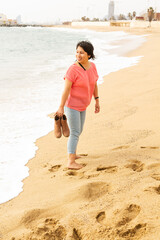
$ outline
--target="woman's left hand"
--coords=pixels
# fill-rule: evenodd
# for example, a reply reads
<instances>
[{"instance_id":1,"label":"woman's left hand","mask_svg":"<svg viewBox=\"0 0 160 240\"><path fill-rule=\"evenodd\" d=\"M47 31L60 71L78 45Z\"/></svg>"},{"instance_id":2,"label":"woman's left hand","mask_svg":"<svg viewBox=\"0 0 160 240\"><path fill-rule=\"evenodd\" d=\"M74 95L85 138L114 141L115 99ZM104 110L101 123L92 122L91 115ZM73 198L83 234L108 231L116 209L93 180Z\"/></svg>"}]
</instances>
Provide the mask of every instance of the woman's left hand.
<instances>
[{"instance_id":1,"label":"woman's left hand","mask_svg":"<svg viewBox=\"0 0 160 240\"><path fill-rule=\"evenodd\" d=\"M100 111L100 107L99 102L96 102L95 105L95 113L99 113Z\"/></svg>"}]
</instances>

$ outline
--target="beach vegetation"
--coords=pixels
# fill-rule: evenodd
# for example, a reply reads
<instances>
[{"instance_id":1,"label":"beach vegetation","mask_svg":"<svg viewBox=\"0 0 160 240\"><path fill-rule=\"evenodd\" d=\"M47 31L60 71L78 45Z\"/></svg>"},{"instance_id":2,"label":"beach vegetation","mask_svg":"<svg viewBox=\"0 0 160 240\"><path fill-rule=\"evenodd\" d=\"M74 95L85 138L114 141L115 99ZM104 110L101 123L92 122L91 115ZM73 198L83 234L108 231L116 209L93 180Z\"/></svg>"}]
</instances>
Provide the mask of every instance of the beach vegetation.
<instances>
[{"instance_id":1,"label":"beach vegetation","mask_svg":"<svg viewBox=\"0 0 160 240\"><path fill-rule=\"evenodd\" d=\"M118 17L118 20L126 20L126 18L124 14L120 14Z\"/></svg>"},{"instance_id":2,"label":"beach vegetation","mask_svg":"<svg viewBox=\"0 0 160 240\"><path fill-rule=\"evenodd\" d=\"M131 13L129 12L127 17L129 17L127 18L131 20L134 19L136 16L136 12L134 10L133 13Z\"/></svg>"},{"instance_id":3,"label":"beach vegetation","mask_svg":"<svg viewBox=\"0 0 160 240\"><path fill-rule=\"evenodd\" d=\"M134 19L136 16L136 12L134 10L132 15Z\"/></svg>"},{"instance_id":4,"label":"beach vegetation","mask_svg":"<svg viewBox=\"0 0 160 240\"><path fill-rule=\"evenodd\" d=\"M128 16L128 17L131 21L133 18L133 17L131 13L129 11Z\"/></svg>"},{"instance_id":5,"label":"beach vegetation","mask_svg":"<svg viewBox=\"0 0 160 240\"><path fill-rule=\"evenodd\" d=\"M113 16L109 19L112 21L116 20L114 16Z\"/></svg>"},{"instance_id":6,"label":"beach vegetation","mask_svg":"<svg viewBox=\"0 0 160 240\"><path fill-rule=\"evenodd\" d=\"M90 19L88 17L84 16L80 19L83 21L90 21Z\"/></svg>"},{"instance_id":7,"label":"beach vegetation","mask_svg":"<svg viewBox=\"0 0 160 240\"><path fill-rule=\"evenodd\" d=\"M96 22L101 20L98 18L94 18L93 17L92 21Z\"/></svg>"}]
</instances>

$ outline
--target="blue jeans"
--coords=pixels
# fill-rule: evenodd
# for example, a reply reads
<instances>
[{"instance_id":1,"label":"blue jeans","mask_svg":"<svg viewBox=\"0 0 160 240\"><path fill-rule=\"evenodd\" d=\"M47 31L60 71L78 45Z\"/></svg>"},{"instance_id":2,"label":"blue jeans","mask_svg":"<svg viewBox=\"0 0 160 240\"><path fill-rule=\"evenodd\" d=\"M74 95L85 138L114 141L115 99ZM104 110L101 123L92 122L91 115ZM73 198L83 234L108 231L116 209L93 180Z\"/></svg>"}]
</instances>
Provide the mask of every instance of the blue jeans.
<instances>
[{"instance_id":1,"label":"blue jeans","mask_svg":"<svg viewBox=\"0 0 160 240\"><path fill-rule=\"evenodd\" d=\"M68 153L71 154L75 154L76 152L77 145L78 143L79 137L83 129L84 121L85 123L86 110L84 111L78 111L65 106L64 109L65 114L67 118L68 125L70 130L70 135L68 140L67 149Z\"/></svg>"}]
</instances>

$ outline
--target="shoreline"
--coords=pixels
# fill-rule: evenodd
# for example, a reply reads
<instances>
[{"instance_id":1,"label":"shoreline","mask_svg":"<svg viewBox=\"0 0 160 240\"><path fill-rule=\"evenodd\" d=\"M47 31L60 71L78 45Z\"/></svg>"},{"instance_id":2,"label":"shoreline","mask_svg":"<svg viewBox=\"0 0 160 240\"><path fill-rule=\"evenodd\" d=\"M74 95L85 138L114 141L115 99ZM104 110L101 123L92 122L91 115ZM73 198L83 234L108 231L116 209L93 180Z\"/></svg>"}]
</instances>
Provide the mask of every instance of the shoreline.
<instances>
[{"instance_id":1,"label":"shoreline","mask_svg":"<svg viewBox=\"0 0 160 240\"><path fill-rule=\"evenodd\" d=\"M153 28L151 27L127 27L111 26L92 26L88 25L80 26L76 25L78 26L62 25L56 25L52 28L60 28L77 29L83 29L92 30L100 32L106 32L123 31L129 33L140 35L148 33L152 33L159 34L160 32L160 27Z\"/></svg>"},{"instance_id":2,"label":"shoreline","mask_svg":"<svg viewBox=\"0 0 160 240\"><path fill-rule=\"evenodd\" d=\"M154 95L150 96L151 93L159 83L157 78L159 71L157 65L152 62L148 62L147 58L159 60L152 52L158 47L157 40L157 34L146 37L147 41L143 45L127 54L129 56L139 56L144 54L144 57L137 65L122 69L106 76L103 85L99 84L99 88L101 99L101 107L102 111L99 115L95 116L93 112L93 101L87 112L87 118L84 131L79 144L79 152L88 154L89 155L79 160L87 166L78 172L74 171L69 171L65 170L66 148L67 139L63 138L60 141L54 138L53 131L37 140L36 143L38 149L34 158L29 160L28 164L30 175L24 181L24 190L19 196L5 203L0 205L0 212L2 217L0 229L0 238L7 240L14 236L16 240L24 234L26 240L29 233L34 235L39 225L44 225L45 220L49 218L55 219L60 222L54 224L56 230L61 225L61 233L64 237L66 231L69 239L75 239L68 234L73 235L73 229L78 229L76 233L90 239L86 228L90 227L92 234L95 234L97 240L108 236L106 230L108 225L112 230L111 234L120 239L116 234L116 229L120 229L121 233L125 233L123 227L130 229L134 229L136 223L142 226L137 230L133 239L139 239L139 231L144 239L151 239L148 230L153 222L153 229L155 225L153 217L147 214L147 212L142 201L142 195L140 191L143 189L144 203L149 207L146 197L150 197L151 203L157 197L155 187L158 193L158 180L156 180L150 175L148 178L147 173L157 176L157 168L151 165L158 164L159 144L158 146L159 135L154 132L158 129L159 119L154 120L148 113L146 108L148 107L151 112L155 114L159 105L154 102L153 110L149 99L155 97ZM121 225L117 227L115 216L118 216L120 220L122 215L129 214L127 204L132 204L134 220ZM150 82L144 70L144 65L148 74L154 74L154 81ZM134 183L138 183L141 189L127 189ZM158 217L158 211L156 214L156 205L148 211L153 213ZM87 227L84 226L83 215L88 219ZM108 210L110 215L110 224L108 224L106 218ZM146 98L147 106L143 103L142 95ZM153 234L155 240L158 235L158 229ZM91 191L91 196L86 195L89 190ZM115 215L113 212L119 210L119 214ZM147 182L142 181L142 177L146 178ZM98 217L101 211L103 218ZM132 169L134 164L137 168L136 170ZM92 226L93 222L96 226L95 230ZM145 214L150 220L144 219ZM103 170L96 170L98 166ZM151 73L148 71L151 64ZM123 182L129 178L128 183ZM130 197L125 198L130 192ZM132 82L127 80L132 78ZM58 154L55 149L59 149ZM146 161L151 159L151 163ZM120 191L122 188L122 193L115 191ZM74 207L74 211L69 210ZM149 237L145 238L146 233ZM98 200L95 195L99 196ZM124 166L128 164L128 168ZM76 208L76 215L74 212ZM77 217L79 217L79 223Z\"/></svg>"}]
</instances>

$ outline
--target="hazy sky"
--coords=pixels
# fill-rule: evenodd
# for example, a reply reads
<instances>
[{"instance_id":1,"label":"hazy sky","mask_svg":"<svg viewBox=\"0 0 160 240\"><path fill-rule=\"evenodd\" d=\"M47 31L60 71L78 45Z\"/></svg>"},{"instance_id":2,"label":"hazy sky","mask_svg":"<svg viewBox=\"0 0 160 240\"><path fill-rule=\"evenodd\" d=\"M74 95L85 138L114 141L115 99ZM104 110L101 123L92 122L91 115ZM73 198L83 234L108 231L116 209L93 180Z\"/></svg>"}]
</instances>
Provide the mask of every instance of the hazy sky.
<instances>
[{"instance_id":1,"label":"hazy sky","mask_svg":"<svg viewBox=\"0 0 160 240\"><path fill-rule=\"evenodd\" d=\"M21 15L23 21L28 22L32 21L41 22L52 22L56 20L61 19L62 21L66 20L79 19L83 16L86 16L91 18L95 17L102 18L108 14L108 5L111 0L42 0L5 0L0 2L0 13L6 14L8 18L15 18L19 15ZM157 11L160 11L160 0L115 0L115 14L119 14L122 13L127 15L129 11L130 12L136 11L138 14L145 10L150 6L157 7Z\"/></svg>"}]
</instances>

